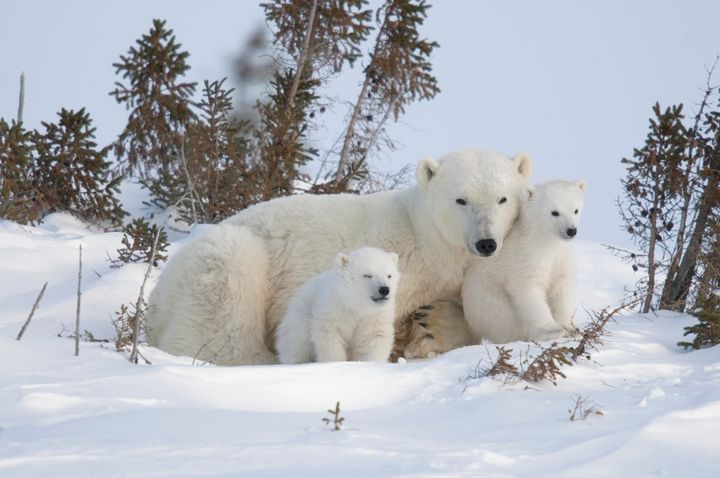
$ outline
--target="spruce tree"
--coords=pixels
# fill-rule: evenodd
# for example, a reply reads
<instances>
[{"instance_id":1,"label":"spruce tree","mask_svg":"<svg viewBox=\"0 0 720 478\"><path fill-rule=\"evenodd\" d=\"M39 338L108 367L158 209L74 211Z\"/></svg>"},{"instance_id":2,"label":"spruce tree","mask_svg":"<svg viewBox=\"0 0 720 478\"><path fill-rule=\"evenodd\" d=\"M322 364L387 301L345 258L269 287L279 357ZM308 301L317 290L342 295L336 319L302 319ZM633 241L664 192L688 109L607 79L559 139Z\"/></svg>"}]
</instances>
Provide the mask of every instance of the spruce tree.
<instances>
[{"instance_id":1,"label":"spruce tree","mask_svg":"<svg viewBox=\"0 0 720 478\"><path fill-rule=\"evenodd\" d=\"M653 106L654 118L650 118L650 128L644 144L641 148L635 150L631 159L623 158L622 163L626 164L627 173L622 182L625 196L619 203L621 213L626 229L643 254L632 256L634 268L645 268L644 276L639 285L643 300L641 307L642 312L647 312L654 308L658 274L667 270L674 238L676 218L682 198L681 193L688 178L685 170L686 154L689 138L683 123L682 105L672 106L662 111L658 103Z\"/></svg>"},{"instance_id":2,"label":"spruce tree","mask_svg":"<svg viewBox=\"0 0 720 478\"><path fill-rule=\"evenodd\" d=\"M25 130L22 125L12 121L9 125L4 119L0 119L0 217L24 224L36 222L41 216L42 209L39 196L33 182L34 163L35 159L33 155L32 132Z\"/></svg>"},{"instance_id":3,"label":"spruce tree","mask_svg":"<svg viewBox=\"0 0 720 478\"><path fill-rule=\"evenodd\" d=\"M93 223L108 221L115 226L120 225L125 214L116 195L119 191L120 176L113 176L110 169L111 163L106 159L109 147L99 149L94 141L95 132L90 115L83 109L76 111L63 109L58 113L59 119L58 123L41 122L45 132L34 131L33 139L37 155L37 163L33 178L33 182L42 199L46 213L58 211L68 212L88 222Z\"/></svg>"},{"instance_id":4,"label":"spruce tree","mask_svg":"<svg viewBox=\"0 0 720 478\"><path fill-rule=\"evenodd\" d=\"M365 76L346 129L332 188L339 191L346 190L351 180L367 177L367 159L382 139L386 145L392 145L384 134L384 125L391 116L397 121L400 114L404 113L406 105L418 100L430 100L440 91L429 59L434 49L438 47L437 43L421 37L418 29L423 23L430 5L423 0L387 0L375 15L378 19L382 18L370 56L370 61L364 70Z\"/></svg>"},{"instance_id":5,"label":"spruce tree","mask_svg":"<svg viewBox=\"0 0 720 478\"><path fill-rule=\"evenodd\" d=\"M177 43L172 30L167 28L164 20L154 19L151 30L140 38L114 66L125 82L116 82L116 88L109 94L130 111L127 125L114 144L114 150L124 175L132 176L137 174L141 179L150 179L154 171L159 170L166 178L179 171L177 163L178 146L186 126L195 117L191 107L191 98L195 90L195 83L183 81L183 77L190 67L187 62L188 52L181 50L181 44Z\"/></svg>"},{"instance_id":6,"label":"spruce tree","mask_svg":"<svg viewBox=\"0 0 720 478\"><path fill-rule=\"evenodd\" d=\"M667 306L676 310L683 310L688 303L692 303L693 297L697 297L697 278L706 275L703 271L703 252L710 248L708 242L713 239L712 226L720 216L720 88L710 85L714 67L709 70L706 91L691 132L691 153L687 156L694 160L693 167L687 171L693 187L688 193L693 202L692 215L687 228L689 235L678 254L678 259L668 273L667 284L663 292L663 301Z\"/></svg>"},{"instance_id":7,"label":"spruce tree","mask_svg":"<svg viewBox=\"0 0 720 478\"><path fill-rule=\"evenodd\" d=\"M259 194L255 172L249 167L249 121L232 118L232 97L233 89L225 90L224 85L226 79L218 81L204 81L203 96L198 106L199 112L198 119L189 126L185 149L189 175L192 183L192 192L190 196L196 200L196 213L202 223L217 223L259 200ZM190 208L184 207L185 215Z\"/></svg>"},{"instance_id":8,"label":"spruce tree","mask_svg":"<svg viewBox=\"0 0 720 478\"><path fill-rule=\"evenodd\" d=\"M717 292L709 295L699 301L698 308L689 314L697 318L697 323L685 328L684 336L694 335L692 342L680 341L678 345L688 348L698 349L715 345L720 344L720 297Z\"/></svg>"},{"instance_id":9,"label":"spruce tree","mask_svg":"<svg viewBox=\"0 0 720 478\"><path fill-rule=\"evenodd\" d=\"M111 267L119 267L126 263L150 262L155 237L158 233L158 226L150 223L143 218L139 217L123 227L122 247L117 250L119 258L111 262ZM157 266L160 261L165 262L167 258L168 239L167 234L164 230L160 230L156 247L153 266Z\"/></svg>"},{"instance_id":10,"label":"spruce tree","mask_svg":"<svg viewBox=\"0 0 720 478\"><path fill-rule=\"evenodd\" d=\"M284 72L276 72L271 83L272 90L266 102L258 102L257 107L260 114L260 122L255 131L255 137L253 169L256 179L260 185L259 200L268 200L276 197L289 195L294 192L295 182L299 177L299 169L317 156L317 149L306 145L308 129L309 109L317 97L315 91L320 81L307 78L300 81L292 108L288 103L289 92L294 80L293 71Z\"/></svg>"},{"instance_id":11,"label":"spruce tree","mask_svg":"<svg viewBox=\"0 0 720 478\"><path fill-rule=\"evenodd\" d=\"M273 30L277 61L280 67L271 80L266 102L258 102L259 122L255 136L255 164L258 179L263 183L261 196L263 200L294 193L296 181L309 182L309 178L300 177L299 170L317 155L317 150L307 145L307 136L313 125L311 119L317 110L321 111L325 108L318 103L318 89L330 78L340 72L346 63L352 65L361 55L360 46L370 32L371 11L366 9L366 0L276 0L262 4L267 20Z\"/></svg>"}]
</instances>

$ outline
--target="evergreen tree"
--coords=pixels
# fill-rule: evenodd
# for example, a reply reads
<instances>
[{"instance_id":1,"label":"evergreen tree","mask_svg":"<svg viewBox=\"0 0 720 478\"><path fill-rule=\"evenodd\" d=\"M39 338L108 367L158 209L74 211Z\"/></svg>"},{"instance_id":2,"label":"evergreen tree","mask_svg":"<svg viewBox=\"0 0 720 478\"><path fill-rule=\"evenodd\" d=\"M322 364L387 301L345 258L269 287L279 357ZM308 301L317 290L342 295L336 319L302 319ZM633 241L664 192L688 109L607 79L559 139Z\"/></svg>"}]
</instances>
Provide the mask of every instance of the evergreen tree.
<instances>
[{"instance_id":1,"label":"evergreen tree","mask_svg":"<svg viewBox=\"0 0 720 478\"><path fill-rule=\"evenodd\" d=\"M274 43L282 48L292 63L291 69L300 73L300 79L307 68L315 78L340 73L346 62L351 65L362 56L360 46L367 38L371 30L372 11L366 8L368 2L364 0L275 0L261 4L265 12L267 22L273 26Z\"/></svg>"},{"instance_id":2,"label":"evergreen tree","mask_svg":"<svg viewBox=\"0 0 720 478\"><path fill-rule=\"evenodd\" d=\"M184 151L188 167L188 175L193 188L189 196L195 202L183 208L185 221L189 221L188 211L194 210L199 222L210 223L217 223L259 200L259 194L256 177L248 162L249 138L249 122L232 117L232 89L228 90L224 89L224 80L204 83L203 96L198 106L199 116L197 121L193 121L189 127Z\"/></svg>"},{"instance_id":3,"label":"evergreen tree","mask_svg":"<svg viewBox=\"0 0 720 478\"><path fill-rule=\"evenodd\" d=\"M332 189L340 191L347 189L351 180L367 177L367 158L382 138L387 146L393 144L384 135L384 126L391 115L396 122L406 105L415 101L432 99L440 91L436 79L432 74L432 68L429 58L438 44L421 37L418 29L423 23L430 5L423 0L387 0L377 13L376 18L382 18L368 64L364 70L365 75L346 130Z\"/></svg>"},{"instance_id":4,"label":"evergreen tree","mask_svg":"<svg viewBox=\"0 0 720 478\"><path fill-rule=\"evenodd\" d=\"M259 200L268 200L276 197L289 195L294 192L295 182L299 177L299 169L317 156L317 150L305 144L307 138L309 109L317 97L315 90L319 85L319 81L306 78L300 81L292 107L288 103L289 91L293 84L294 76L292 71L276 72L271 83L272 90L266 102L258 102L257 107L260 114L260 122L255 131L255 137L253 169L260 186Z\"/></svg>"},{"instance_id":5,"label":"evergreen tree","mask_svg":"<svg viewBox=\"0 0 720 478\"><path fill-rule=\"evenodd\" d=\"M166 21L155 19L149 33L142 36L121 60L113 65L126 83L116 82L116 88L109 94L131 111L126 126L114 145L115 153L120 162L121 171L126 175L138 174L141 179L150 179L152 171L159 170L166 178L179 171L177 157L180 138L188 123L195 117L191 107L191 98L195 90L195 83L183 82L182 78L190 67L187 62L189 53L181 50L181 44L177 43L171 29L166 29Z\"/></svg>"},{"instance_id":6,"label":"evergreen tree","mask_svg":"<svg viewBox=\"0 0 720 478\"><path fill-rule=\"evenodd\" d=\"M683 310L688 302L692 303L693 297L698 297L697 288L700 277L708 277L703 268L703 253L713 248L708 244L713 238L713 224L720 220L720 93L720 88L710 86L713 68L709 70L706 91L691 132L691 145L689 149L688 157L692 164L687 173L692 185L686 197L692 200L692 215L687 227L689 234L682 247L678 249L677 257L669 271L663 293L662 301L665 306L677 310ZM710 107L715 100L715 108Z\"/></svg>"},{"instance_id":7,"label":"evergreen tree","mask_svg":"<svg viewBox=\"0 0 720 478\"><path fill-rule=\"evenodd\" d=\"M293 193L298 179L308 182L308 178L300 178L299 172L301 167L311 161L318 151L306 144L314 110L325 110L318 103L319 97L315 92L332 76L338 74L346 63L352 65L361 55L360 46L370 31L371 10L365 10L366 0L275 0L262 4L268 24L272 25L279 69L272 78L266 101L258 102L259 122L255 132L255 154L253 163L258 179L262 184L260 197L264 200Z\"/></svg>"},{"instance_id":8,"label":"evergreen tree","mask_svg":"<svg viewBox=\"0 0 720 478\"><path fill-rule=\"evenodd\" d=\"M63 109L58 113L59 119L58 123L42 122L44 133L34 132L33 139L37 155L37 165L33 177L33 182L42 199L46 213L58 211L68 212L88 222L95 223L109 220L114 225L120 225L125 214L116 195L119 191L120 176L113 177L110 170L111 163L106 159L109 147L98 149L94 139L95 129L89 114L83 109L76 111Z\"/></svg>"},{"instance_id":9,"label":"evergreen tree","mask_svg":"<svg viewBox=\"0 0 720 478\"><path fill-rule=\"evenodd\" d=\"M36 222L41 216L42 209L37 191L33 183L34 158L33 154L32 133L24 129L21 123L12 122L8 124L4 119L0 119L0 217L24 224Z\"/></svg>"},{"instance_id":10,"label":"evergreen tree","mask_svg":"<svg viewBox=\"0 0 720 478\"><path fill-rule=\"evenodd\" d=\"M658 103L653 108L654 117L650 121L650 128L643 147L635 150L632 159L623 159L622 162L627 165L627 176L622 180L625 196L619 204L621 214L627 231L632 237L634 242L645 254L632 257L636 262L633 268L643 267L647 272L639 285L643 298L642 311L647 312L652 309L657 285L656 280L658 273L667 270L674 231L674 225L681 199L681 193L687 180L685 171L686 151L689 139L683 123L682 105L675 106L662 110Z\"/></svg>"},{"instance_id":11,"label":"evergreen tree","mask_svg":"<svg viewBox=\"0 0 720 478\"><path fill-rule=\"evenodd\" d=\"M142 262L149 263L155 238L158 233L158 226L149 224L146 220L140 217L135 219L130 223L123 227L122 248L118 249L118 258L111 263L111 267L119 267L126 263L134 262L132 263ZM164 230L160 230L156 247L153 266L157 266L160 261L165 262L167 258L168 239L167 234Z\"/></svg>"},{"instance_id":12,"label":"evergreen tree","mask_svg":"<svg viewBox=\"0 0 720 478\"><path fill-rule=\"evenodd\" d=\"M684 336L694 334L695 336L692 342L679 341L678 345L688 348L698 349L715 345L720 344L720 296L716 293L712 293L699 301L699 307L690 314L697 318L697 323L685 328Z\"/></svg>"}]
</instances>

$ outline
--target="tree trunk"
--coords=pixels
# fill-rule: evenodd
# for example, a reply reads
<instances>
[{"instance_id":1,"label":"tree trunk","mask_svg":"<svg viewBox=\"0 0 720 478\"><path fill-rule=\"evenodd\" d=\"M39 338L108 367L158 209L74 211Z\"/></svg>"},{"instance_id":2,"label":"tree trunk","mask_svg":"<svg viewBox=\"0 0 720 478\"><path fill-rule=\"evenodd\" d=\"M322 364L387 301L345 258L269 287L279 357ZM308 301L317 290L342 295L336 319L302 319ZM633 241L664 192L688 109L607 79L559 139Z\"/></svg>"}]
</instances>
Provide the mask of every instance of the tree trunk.
<instances>
[{"instance_id":1,"label":"tree trunk","mask_svg":"<svg viewBox=\"0 0 720 478\"><path fill-rule=\"evenodd\" d=\"M356 124L365 101L370 83L370 77L367 73L361 89L359 96L352 113L344 139L343 146L334 181L335 186L339 185L343 177L343 172L348 162L350 148L354 134Z\"/></svg>"},{"instance_id":2,"label":"tree trunk","mask_svg":"<svg viewBox=\"0 0 720 478\"><path fill-rule=\"evenodd\" d=\"M648 246L648 276L647 293L642 310L643 313L648 313L651 308L655 285L655 250L657 239L657 223L659 187L658 179L656 173L653 188L653 206L651 214L651 228Z\"/></svg>"},{"instance_id":3,"label":"tree trunk","mask_svg":"<svg viewBox=\"0 0 720 478\"><path fill-rule=\"evenodd\" d=\"M688 163L685 173L684 195L683 204L681 210L681 217L676 238L675 248L667 274L660 300L660 309L683 310L684 303L672 300L672 288L676 281L676 277L685 248L685 236L688 226L688 215L694 188L691 178L695 168L694 154L696 154L698 134L697 133L709 98L714 89L710 86L710 77L709 75L707 86L701 104L695 117L693 126L691 132L692 136L688 145L687 158ZM711 75L714 69L714 65L709 74Z\"/></svg>"},{"instance_id":4,"label":"tree trunk","mask_svg":"<svg viewBox=\"0 0 720 478\"><path fill-rule=\"evenodd\" d=\"M694 273L701 248L703 236L707 226L713 206L711 199L713 195L717 194L720 164L720 151L715 150L711 153L713 157L710 162L710 175L699 200L698 213L693 226L693 230L688 247L683 257L672 285L669 298L671 304L686 301L692 282L692 277ZM685 303L678 305L679 310L684 310Z\"/></svg>"},{"instance_id":5,"label":"tree trunk","mask_svg":"<svg viewBox=\"0 0 720 478\"><path fill-rule=\"evenodd\" d=\"M288 96L288 107L289 105L288 115L290 118L290 110L294 109L295 101L295 97L299 88L299 84L301 79L305 64L309 56L309 50L310 40L312 36L314 27L314 21L318 0L314 0L310 11L307 29L303 41L303 45L299 56L293 81Z\"/></svg>"},{"instance_id":6,"label":"tree trunk","mask_svg":"<svg viewBox=\"0 0 720 478\"><path fill-rule=\"evenodd\" d=\"M18 107L17 122L18 124L22 123L23 119L24 110L25 92L25 76L23 71L20 78L20 85L19 100Z\"/></svg>"}]
</instances>

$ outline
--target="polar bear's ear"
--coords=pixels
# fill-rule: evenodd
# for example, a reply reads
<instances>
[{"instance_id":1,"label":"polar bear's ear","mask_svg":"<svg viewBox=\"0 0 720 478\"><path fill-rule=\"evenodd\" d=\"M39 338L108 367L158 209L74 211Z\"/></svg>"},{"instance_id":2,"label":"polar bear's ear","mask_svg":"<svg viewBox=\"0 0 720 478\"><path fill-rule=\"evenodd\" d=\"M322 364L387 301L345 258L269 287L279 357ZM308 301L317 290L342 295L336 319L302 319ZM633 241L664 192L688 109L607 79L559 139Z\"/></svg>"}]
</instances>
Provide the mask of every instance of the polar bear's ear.
<instances>
[{"instance_id":1,"label":"polar bear's ear","mask_svg":"<svg viewBox=\"0 0 720 478\"><path fill-rule=\"evenodd\" d=\"M580 179L582 180L578 180L575 182L576 186L580 189L580 191L584 193L586 189L586 184L585 180Z\"/></svg>"},{"instance_id":2,"label":"polar bear's ear","mask_svg":"<svg viewBox=\"0 0 720 478\"><path fill-rule=\"evenodd\" d=\"M336 257L336 265L339 269L343 269L348 266L349 261L349 257L348 255L343 253L339 253Z\"/></svg>"},{"instance_id":3,"label":"polar bear's ear","mask_svg":"<svg viewBox=\"0 0 720 478\"><path fill-rule=\"evenodd\" d=\"M516 167L518 172L526 181L530 180L532 169L532 162L529 154L525 153L520 153L515 156L512 160Z\"/></svg>"},{"instance_id":4,"label":"polar bear's ear","mask_svg":"<svg viewBox=\"0 0 720 478\"><path fill-rule=\"evenodd\" d=\"M439 167L439 163L432 159L428 158L420 161L418 164L416 171L416 179L418 183L424 188L435 175Z\"/></svg>"},{"instance_id":5,"label":"polar bear's ear","mask_svg":"<svg viewBox=\"0 0 720 478\"><path fill-rule=\"evenodd\" d=\"M524 198L527 202L530 202L534 200L535 193L535 189L534 187L530 187L525 190L523 194Z\"/></svg>"},{"instance_id":6,"label":"polar bear's ear","mask_svg":"<svg viewBox=\"0 0 720 478\"><path fill-rule=\"evenodd\" d=\"M390 251L389 255L394 264L397 265L399 261L399 257L397 253L391 252Z\"/></svg>"}]
</instances>

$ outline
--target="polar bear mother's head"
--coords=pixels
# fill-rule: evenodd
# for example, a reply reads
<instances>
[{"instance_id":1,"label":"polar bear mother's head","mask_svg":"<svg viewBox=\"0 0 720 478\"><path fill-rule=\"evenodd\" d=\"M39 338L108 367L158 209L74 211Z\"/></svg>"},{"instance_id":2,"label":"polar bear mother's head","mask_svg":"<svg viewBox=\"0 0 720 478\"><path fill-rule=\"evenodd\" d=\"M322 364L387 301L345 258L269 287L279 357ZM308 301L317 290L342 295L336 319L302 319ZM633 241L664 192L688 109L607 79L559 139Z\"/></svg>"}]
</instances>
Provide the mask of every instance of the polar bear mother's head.
<instances>
[{"instance_id":1,"label":"polar bear mother's head","mask_svg":"<svg viewBox=\"0 0 720 478\"><path fill-rule=\"evenodd\" d=\"M473 254L485 257L495 255L501 250L503 241L519 214L521 194L528 188L531 171L531 158L526 154L519 154L512 158L489 151L467 150L448 154L439 160L425 159L418 164L416 175L422 194L425 209L433 224L445 240L451 244L466 248Z\"/></svg>"}]
</instances>

